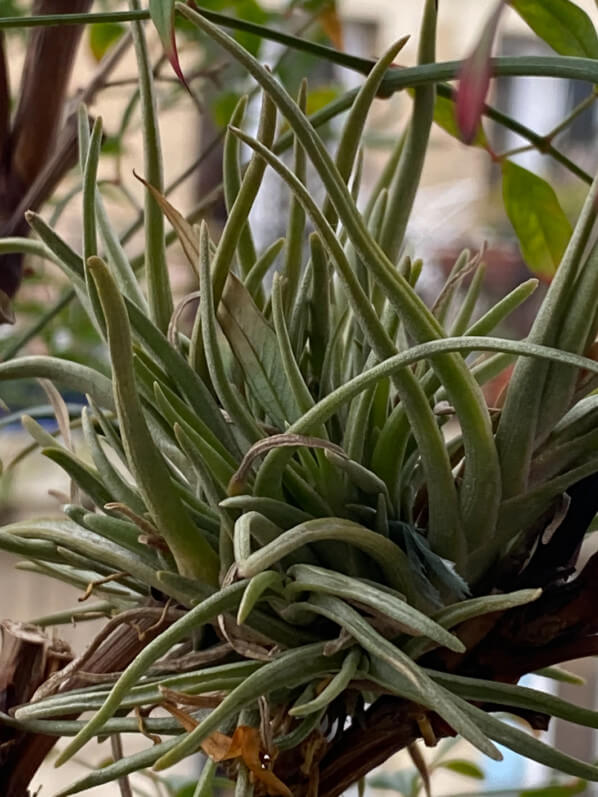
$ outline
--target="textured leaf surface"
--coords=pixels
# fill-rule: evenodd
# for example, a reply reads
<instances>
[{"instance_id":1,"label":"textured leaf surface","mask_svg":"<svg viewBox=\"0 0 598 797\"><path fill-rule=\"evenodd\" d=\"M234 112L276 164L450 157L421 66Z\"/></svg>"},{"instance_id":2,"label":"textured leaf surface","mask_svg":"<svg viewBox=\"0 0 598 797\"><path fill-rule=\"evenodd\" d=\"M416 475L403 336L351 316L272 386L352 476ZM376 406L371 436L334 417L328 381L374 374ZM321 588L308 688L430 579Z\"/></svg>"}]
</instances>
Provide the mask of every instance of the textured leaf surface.
<instances>
[{"instance_id":1,"label":"textured leaf surface","mask_svg":"<svg viewBox=\"0 0 598 797\"><path fill-rule=\"evenodd\" d=\"M168 541L182 574L196 576L209 583L215 580L216 558L213 551L205 541L182 503L172 488L168 468L148 429L135 382L128 317L122 298L104 263L99 258L91 258L88 264L100 297L108 329L108 339L113 369L114 397L128 462L147 506L160 531Z\"/></svg>"},{"instance_id":2,"label":"textured leaf surface","mask_svg":"<svg viewBox=\"0 0 598 797\"><path fill-rule=\"evenodd\" d=\"M289 389L286 378L275 333L273 329L258 309L246 288L234 275L229 274L218 313L219 321L235 355L243 369L247 383L255 398L274 424L284 429L286 424L295 421L299 416L299 411L295 400Z\"/></svg>"}]
</instances>

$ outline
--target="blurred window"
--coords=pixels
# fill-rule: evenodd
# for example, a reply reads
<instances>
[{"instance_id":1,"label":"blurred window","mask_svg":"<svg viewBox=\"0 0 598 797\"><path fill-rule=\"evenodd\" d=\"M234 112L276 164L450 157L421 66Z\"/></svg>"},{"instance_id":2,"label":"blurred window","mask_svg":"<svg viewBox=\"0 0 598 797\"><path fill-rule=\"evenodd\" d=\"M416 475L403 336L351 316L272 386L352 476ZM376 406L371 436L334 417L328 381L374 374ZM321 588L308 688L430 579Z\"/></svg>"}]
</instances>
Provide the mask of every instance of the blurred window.
<instances>
[{"instance_id":1,"label":"blurred window","mask_svg":"<svg viewBox=\"0 0 598 797\"><path fill-rule=\"evenodd\" d=\"M516 119L522 124L541 134L549 133L567 114L570 102L568 81L553 78L521 77L502 77L497 79L494 102L501 111ZM540 39L523 36L505 35L501 41L500 54L504 56L525 55L546 55L549 51L547 47ZM537 151L533 150L513 156L513 161L535 173L546 173L550 168L550 161ZM497 151L502 152L526 145L527 141L517 134L501 126L497 126L495 139Z\"/></svg>"}]
</instances>

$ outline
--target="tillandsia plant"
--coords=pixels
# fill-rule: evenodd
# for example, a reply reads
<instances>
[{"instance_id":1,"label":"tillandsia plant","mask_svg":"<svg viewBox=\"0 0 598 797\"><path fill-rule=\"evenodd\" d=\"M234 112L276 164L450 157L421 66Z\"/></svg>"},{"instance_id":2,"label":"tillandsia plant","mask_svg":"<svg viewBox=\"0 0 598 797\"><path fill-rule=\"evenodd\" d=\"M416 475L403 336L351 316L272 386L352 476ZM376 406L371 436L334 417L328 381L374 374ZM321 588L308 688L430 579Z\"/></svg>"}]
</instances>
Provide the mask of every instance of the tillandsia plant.
<instances>
[{"instance_id":1,"label":"tillandsia plant","mask_svg":"<svg viewBox=\"0 0 598 797\"><path fill-rule=\"evenodd\" d=\"M239 794L337 795L397 750L408 748L423 773L426 767L416 745L458 734L490 758L501 758L495 742L579 779L598 780L598 767L570 757L493 714L507 711L544 730L553 716L596 729L598 713L516 683L529 671L557 677L559 663L598 652L594 596L598 557L575 572L581 542L596 512L597 362L586 356L598 329L598 251L592 241L598 182L593 182L529 336L521 341L494 337L493 332L536 288L536 280L525 281L474 322L473 311L483 280L482 259L463 252L432 309L415 291L423 263L404 254L405 235L437 106L435 84L459 70L434 65L437 2L424 0L417 69L391 69L404 40L382 55L350 102L335 158L305 114L305 85L296 101L258 60L198 9L177 3L176 11L242 66L262 90L259 127L255 138L245 131L246 100L240 100L225 136L224 185L228 219L217 242L204 221L193 227L163 194L153 89L140 15L133 15L146 153L145 278L142 282L113 229L96 184L103 124L81 108L78 127L82 184L82 252L76 252L34 211L26 217L39 242L10 239L15 251L33 247L62 269L108 351L110 372L44 355L19 357L0 363L0 380L42 378L59 421L63 445L29 416L22 421L46 456L63 468L72 480L71 500L60 517L13 523L0 530L0 548L23 556L36 571L95 592L97 602L37 621L41 626L106 614L110 621L88 650L59 670L60 649L42 644L48 678L23 706L7 705L0 721L18 753L3 770L5 788L25 791L33 769L58 737L72 737L57 757L61 765L92 739L113 738L113 761L59 792L75 794L150 766L160 772L202 749L207 759L194 795L210 795L223 772ZM363 211L358 208L361 140L370 105L395 82L415 88L412 118ZM248 218L267 168L276 171L292 195L286 236L259 253ZM162 213L177 233L198 288L175 307L167 271ZM88 395L79 421L90 458L82 460L70 444L69 415L53 383ZM481 386L515 361L501 410L488 408ZM556 58L549 70L598 76L593 60ZM119 735L138 732L152 739L141 752L123 755ZM152 4L152 17L172 48L170 6ZM326 190L320 205L305 184L308 160ZM189 335L178 329L183 309L196 306ZM277 155L292 136L292 165ZM456 289L475 271L464 300ZM277 117L284 119L288 131L277 139ZM243 167L241 142L253 153Z\"/></svg>"}]
</instances>

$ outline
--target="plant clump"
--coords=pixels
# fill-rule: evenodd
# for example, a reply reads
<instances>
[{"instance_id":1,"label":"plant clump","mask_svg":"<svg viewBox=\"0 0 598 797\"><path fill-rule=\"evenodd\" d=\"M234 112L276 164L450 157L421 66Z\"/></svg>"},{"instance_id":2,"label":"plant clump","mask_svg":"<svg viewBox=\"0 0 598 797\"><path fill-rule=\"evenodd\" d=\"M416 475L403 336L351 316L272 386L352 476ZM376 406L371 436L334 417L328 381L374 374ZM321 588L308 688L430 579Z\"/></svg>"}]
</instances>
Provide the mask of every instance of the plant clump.
<instances>
[{"instance_id":1,"label":"plant clump","mask_svg":"<svg viewBox=\"0 0 598 797\"><path fill-rule=\"evenodd\" d=\"M30 736L69 737L57 763L64 763L92 739L138 731L154 742L67 785L60 795L73 794L150 766L160 772L201 749L208 756L195 794L209 794L221 771L236 783L237 794L337 795L397 750L459 734L490 758L501 758L497 743L576 777L598 781L597 766L574 759L493 714L505 710L545 729L551 715L598 728L598 714L517 683L520 677L596 651L593 593L596 557L573 579L579 547L596 507L587 497L596 483L596 362L584 356L596 336L597 258L592 238L598 183L592 186L528 338L520 341L497 337L494 330L535 291L536 280L526 281L473 321L483 277L482 257L463 252L431 310L415 291L423 263L403 253L405 232L419 181L437 101L434 82L415 86L413 117L363 211L357 207L364 119L404 41L392 46L374 66L353 99L334 158L305 113L305 85L296 101L254 57L198 11L179 4L178 12L244 67L263 91L257 136L244 131L245 98L238 103L226 135L224 180L228 219L217 242L204 221L194 227L167 200L162 189L151 81L141 25L134 22L144 123L147 191L145 282L140 280L108 220L96 182L103 123L79 113L79 141L83 191L83 246L77 253L35 212L26 216L46 255L64 271L107 349L110 371L52 357L23 356L0 363L0 380L40 377L88 395L78 420L90 459L81 458L69 444L69 413L54 387L46 386L60 422L64 446L29 416L23 423L45 455L68 473L74 489L61 517L13 523L0 529L0 547L24 557L39 571L83 588L91 582L97 603L65 612L63 618L105 615L112 619L91 648L44 682L34 697L0 720ZM286 237L258 253L248 218L267 168L277 173L292 196ZM198 289L175 308L166 267L162 213L176 230ZM433 62L437 3L425 1L419 62ZM515 362L500 412L488 407L481 386ZM277 118L283 118L295 142L292 165L278 155ZM327 192L321 206L305 184L308 160ZM179 330L180 311L195 301L196 311L188 335ZM242 165L241 143L252 156ZM473 272L464 299L459 289Z\"/></svg>"}]
</instances>

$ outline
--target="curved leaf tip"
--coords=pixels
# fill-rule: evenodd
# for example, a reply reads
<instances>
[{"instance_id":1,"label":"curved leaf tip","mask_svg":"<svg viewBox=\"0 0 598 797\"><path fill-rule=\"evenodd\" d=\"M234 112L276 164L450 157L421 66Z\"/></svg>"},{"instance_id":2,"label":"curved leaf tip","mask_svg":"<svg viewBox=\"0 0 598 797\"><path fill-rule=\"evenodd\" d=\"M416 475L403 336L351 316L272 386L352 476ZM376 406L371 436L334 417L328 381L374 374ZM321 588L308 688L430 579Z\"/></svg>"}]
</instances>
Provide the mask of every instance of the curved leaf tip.
<instances>
[{"instance_id":1,"label":"curved leaf tip","mask_svg":"<svg viewBox=\"0 0 598 797\"><path fill-rule=\"evenodd\" d=\"M176 41L174 20L175 16L175 0L149 0L149 9L150 17L157 31L163 46L165 54L175 73L188 91L191 91L183 73L178 53Z\"/></svg>"}]
</instances>

